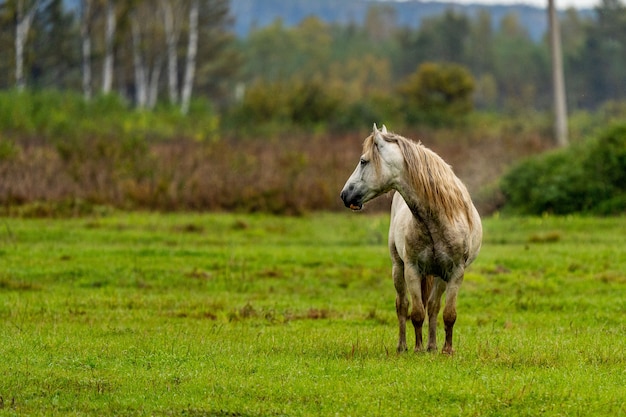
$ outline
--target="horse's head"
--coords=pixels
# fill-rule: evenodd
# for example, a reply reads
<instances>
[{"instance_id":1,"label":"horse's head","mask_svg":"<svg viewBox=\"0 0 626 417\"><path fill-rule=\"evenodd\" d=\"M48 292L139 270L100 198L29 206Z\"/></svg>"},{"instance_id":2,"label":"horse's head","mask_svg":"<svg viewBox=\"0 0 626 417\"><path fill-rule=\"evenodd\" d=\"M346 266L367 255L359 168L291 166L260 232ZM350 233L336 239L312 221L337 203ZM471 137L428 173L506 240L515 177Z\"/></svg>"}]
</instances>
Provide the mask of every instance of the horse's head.
<instances>
[{"instance_id":1,"label":"horse's head","mask_svg":"<svg viewBox=\"0 0 626 417\"><path fill-rule=\"evenodd\" d=\"M355 210L360 210L365 203L384 193L393 189L404 168L404 159L400 150L396 143L387 141L385 137L387 130L384 124L380 131L374 123L373 132L364 142L363 153L356 168L345 184L340 195L346 207Z\"/></svg>"}]
</instances>

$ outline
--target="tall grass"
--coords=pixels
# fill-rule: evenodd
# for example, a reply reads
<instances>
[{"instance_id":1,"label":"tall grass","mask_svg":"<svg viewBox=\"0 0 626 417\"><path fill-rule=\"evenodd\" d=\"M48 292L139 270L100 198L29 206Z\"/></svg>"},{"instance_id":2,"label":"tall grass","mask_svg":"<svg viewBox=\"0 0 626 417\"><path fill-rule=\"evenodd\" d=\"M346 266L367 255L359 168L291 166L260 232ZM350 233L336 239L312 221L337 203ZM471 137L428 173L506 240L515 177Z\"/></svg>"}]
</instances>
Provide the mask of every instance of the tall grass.
<instances>
[{"instance_id":1,"label":"tall grass","mask_svg":"<svg viewBox=\"0 0 626 417\"><path fill-rule=\"evenodd\" d=\"M176 109L163 106L149 112L135 110L117 96L98 97L86 103L80 95L52 91L29 92L0 91L0 208L4 213L37 216L78 214L98 210L103 206L134 209L179 210L228 210L298 214L309 211L342 209L337 193L358 159L362 141L369 131L371 122L390 123L386 120L371 120L349 133L332 132L333 121L314 120L297 126L292 123L284 125L276 121L239 124L233 114L220 115L206 102L195 102L189 115L184 116ZM498 187L498 178L522 157L536 154L552 147L550 121L546 115L531 112L520 117L476 112L461 125L437 128L387 124L391 130L422 142L440 154L467 185L482 213L489 214L501 208L505 195ZM607 107L594 117L574 117L573 122L579 132L619 114L621 107L616 104ZM605 212L618 212L622 202L616 200ZM373 209L388 206L384 200ZM573 172L566 162L563 166L566 172ZM560 185L554 189L559 193L566 188ZM541 196L550 196L549 192L540 191ZM402 112L401 108L394 107L394 112Z\"/></svg>"},{"instance_id":2,"label":"tall grass","mask_svg":"<svg viewBox=\"0 0 626 417\"><path fill-rule=\"evenodd\" d=\"M370 122L359 132L337 134L314 128L262 135L260 129L253 138L249 133L233 137L231 127L221 131L218 116L207 106L197 103L189 116L183 116L175 109L159 108L152 112L134 111L115 96L99 97L86 104L79 96L49 91L37 93L0 92L0 204L4 213L35 216L80 214L108 206L119 208L169 210L227 210L297 214L313 210L341 210L338 192L359 158L362 141L370 128ZM485 214L499 207L499 200L488 193L481 199L481 189L495 181L511 162L523 155L533 154L549 146L548 140L535 130L511 123L494 123L498 118L477 116L472 123L460 128L441 129L388 127L404 135L423 142L443 156L469 186ZM377 207L387 207L384 199Z\"/></svg>"}]
</instances>

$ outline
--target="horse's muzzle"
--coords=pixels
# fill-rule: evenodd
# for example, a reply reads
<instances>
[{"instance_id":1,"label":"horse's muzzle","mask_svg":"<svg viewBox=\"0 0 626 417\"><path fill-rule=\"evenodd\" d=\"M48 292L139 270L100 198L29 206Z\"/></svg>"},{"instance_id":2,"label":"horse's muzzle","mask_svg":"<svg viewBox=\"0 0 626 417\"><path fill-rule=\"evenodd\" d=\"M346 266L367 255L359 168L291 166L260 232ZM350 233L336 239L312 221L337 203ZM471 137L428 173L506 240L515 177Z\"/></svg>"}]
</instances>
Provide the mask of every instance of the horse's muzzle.
<instances>
[{"instance_id":1,"label":"horse's muzzle","mask_svg":"<svg viewBox=\"0 0 626 417\"><path fill-rule=\"evenodd\" d=\"M354 211L361 210L362 206L361 200L359 196L355 196L353 192L352 193L350 188L342 190L340 196L344 203L344 205Z\"/></svg>"}]
</instances>

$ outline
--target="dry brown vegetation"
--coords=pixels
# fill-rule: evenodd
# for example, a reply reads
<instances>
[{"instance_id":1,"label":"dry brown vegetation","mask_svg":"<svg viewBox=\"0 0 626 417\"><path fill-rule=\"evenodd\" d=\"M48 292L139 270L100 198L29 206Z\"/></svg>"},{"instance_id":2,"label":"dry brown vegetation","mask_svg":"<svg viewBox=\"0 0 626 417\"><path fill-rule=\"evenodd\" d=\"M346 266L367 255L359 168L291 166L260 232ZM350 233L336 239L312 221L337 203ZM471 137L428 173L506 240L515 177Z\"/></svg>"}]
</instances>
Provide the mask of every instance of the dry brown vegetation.
<instances>
[{"instance_id":1,"label":"dry brown vegetation","mask_svg":"<svg viewBox=\"0 0 626 417\"><path fill-rule=\"evenodd\" d=\"M338 210L344 208L337 194L358 161L364 134L340 135L299 135L272 139L243 140L225 139L210 144L183 139L151 143L141 140L86 139L69 143L26 140L13 142L11 150L0 157L0 200L6 214L43 216L80 214L100 206L122 208L160 210L227 210L251 212L259 211L284 214L298 214L313 210ZM545 149L550 141L537 133L499 134L487 135L456 130L398 132L419 140L442 156L468 186L481 211L486 214L496 209L499 203L497 195L489 190L508 165L521 157ZM384 199L369 206L369 211L388 207L390 199Z\"/></svg>"}]
</instances>

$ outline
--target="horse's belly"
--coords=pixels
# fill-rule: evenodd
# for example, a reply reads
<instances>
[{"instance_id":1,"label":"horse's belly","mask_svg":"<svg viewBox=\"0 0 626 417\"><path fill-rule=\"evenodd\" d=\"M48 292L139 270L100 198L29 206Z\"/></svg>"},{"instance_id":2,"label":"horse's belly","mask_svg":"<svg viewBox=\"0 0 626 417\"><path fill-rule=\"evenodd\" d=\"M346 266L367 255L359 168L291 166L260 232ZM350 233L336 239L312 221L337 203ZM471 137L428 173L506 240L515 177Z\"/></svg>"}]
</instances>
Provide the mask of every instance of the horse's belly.
<instances>
[{"instance_id":1,"label":"horse's belly","mask_svg":"<svg viewBox=\"0 0 626 417\"><path fill-rule=\"evenodd\" d=\"M437 251L432 245L426 245L412 253L406 253L405 263L407 263L415 266L420 275L431 275L439 277L445 281L449 280L450 276L454 274L462 263L461 259L456 259L447 253L441 251Z\"/></svg>"}]
</instances>

